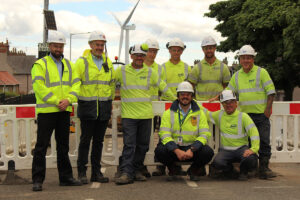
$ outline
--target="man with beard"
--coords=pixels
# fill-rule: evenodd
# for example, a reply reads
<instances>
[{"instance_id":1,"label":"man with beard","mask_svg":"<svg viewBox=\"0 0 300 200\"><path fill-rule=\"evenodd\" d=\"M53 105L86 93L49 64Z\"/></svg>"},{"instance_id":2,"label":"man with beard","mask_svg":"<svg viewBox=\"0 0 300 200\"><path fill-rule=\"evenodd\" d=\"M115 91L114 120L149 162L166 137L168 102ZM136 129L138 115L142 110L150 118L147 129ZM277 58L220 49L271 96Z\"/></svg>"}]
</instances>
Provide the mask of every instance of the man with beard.
<instances>
[{"instance_id":1,"label":"man with beard","mask_svg":"<svg viewBox=\"0 0 300 200\"><path fill-rule=\"evenodd\" d=\"M192 85L188 82L183 82L178 85L177 92L177 100L173 102L171 106L163 115L159 135L163 143L159 143L155 150L155 156L159 161L168 167L170 179L174 179L174 176L180 175L180 167L175 164L175 162L182 161L191 161L192 163L188 170L188 174L190 175L190 180L195 181L199 181L202 173L202 169L212 158L214 154L213 150L207 145L207 142L211 136L211 134L208 129L208 125L206 117L203 111L193 99L194 91Z\"/></svg>"},{"instance_id":2,"label":"man with beard","mask_svg":"<svg viewBox=\"0 0 300 200\"><path fill-rule=\"evenodd\" d=\"M86 50L83 56L76 61L76 69L79 75L81 81L81 85L78 100L78 117L80 118L81 130L80 142L78 149L78 161L77 159L78 176L79 180L84 184L88 183L86 174L89 150L91 140L92 140L91 163L91 172L92 170L90 181L95 182L107 183L110 180L101 173L101 166L100 162L102 154L104 136L108 125L108 122L111 116L112 104L115 94L115 85L114 81L115 77L115 73L111 60L107 57L106 48L106 37L102 31L95 31L90 34L89 43L91 49Z\"/></svg>"},{"instance_id":3,"label":"man with beard","mask_svg":"<svg viewBox=\"0 0 300 200\"><path fill-rule=\"evenodd\" d=\"M37 127L37 142L34 151L32 167L32 171L33 191L41 191L43 182L45 178L46 166L46 158L45 158L47 150L53 130L55 130L55 134L57 155L57 165L59 176L60 186L79 186L82 184L73 178L72 169L68 155L69 149L69 138L70 112L72 112L72 103L77 102L77 98L79 91L80 83L77 75L74 71L73 64L68 60L64 58L63 53L65 42L65 38L63 34L57 31L51 31L49 34L48 41L50 52L48 55L36 61L33 66L31 73L33 82L33 88L36 98Z\"/></svg>"},{"instance_id":4,"label":"man with beard","mask_svg":"<svg viewBox=\"0 0 300 200\"><path fill-rule=\"evenodd\" d=\"M116 174L115 183L119 185L133 183L133 181L146 181L146 177L139 170L143 165L143 164L147 150L148 152L151 133L151 128L153 115L150 86L156 84L160 91L166 95L170 100L174 99L172 92L167 87L166 83L161 80L158 82L159 79L157 73L152 68L146 67L143 65L148 49L148 44L136 44L130 48L129 52L131 56L132 63L128 65L119 67L116 71L116 81L121 84L121 88L120 92L121 98L121 111L123 134L123 141L124 145L118 169L120 173Z\"/></svg>"},{"instance_id":5,"label":"man with beard","mask_svg":"<svg viewBox=\"0 0 300 200\"><path fill-rule=\"evenodd\" d=\"M195 65L188 77L188 81L192 83L195 87L196 91L196 99L200 101L204 101L214 97L222 91L227 86L230 79L230 73L227 66L222 62L215 57L216 43L214 39L210 35L209 37L204 38L201 45L205 56L205 58Z\"/></svg>"}]
</instances>

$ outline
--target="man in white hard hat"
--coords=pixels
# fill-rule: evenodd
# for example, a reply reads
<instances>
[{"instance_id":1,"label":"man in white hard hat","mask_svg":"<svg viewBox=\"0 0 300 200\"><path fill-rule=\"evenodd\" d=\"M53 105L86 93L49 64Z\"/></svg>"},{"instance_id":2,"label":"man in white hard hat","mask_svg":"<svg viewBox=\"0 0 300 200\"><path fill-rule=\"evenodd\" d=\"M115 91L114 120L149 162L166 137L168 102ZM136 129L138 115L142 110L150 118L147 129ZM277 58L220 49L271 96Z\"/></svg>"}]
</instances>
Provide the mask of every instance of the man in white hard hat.
<instances>
[{"instance_id":1,"label":"man in white hard hat","mask_svg":"<svg viewBox=\"0 0 300 200\"><path fill-rule=\"evenodd\" d=\"M83 184L88 184L86 173L88 161L89 149L91 140L92 140L91 163L91 176L90 181L95 182L106 183L110 180L102 174L100 161L101 160L104 136L111 116L112 104L115 94L115 72L111 60L108 58L106 50L106 37L102 31L95 31L90 34L88 42L91 49L85 50L83 56L76 61L76 70L80 76L81 84L78 100L78 117L80 118L81 126L81 132L80 141L78 149L78 161L77 159L78 177Z\"/></svg>"},{"instance_id":2,"label":"man in white hard hat","mask_svg":"<svg viewBox=\"0 0 300 200\"><path fill-rule=\"evenodd\" d=\"M116 71L116 81L121 84L121 88L120 92L121 98L121 111L123 134L123 141L124 145L118 169L120 173L116 173L115 183L119 185L133 183L133 181L146 181L146 177L139 170L143 165L146 153L148 151L150 139L153 114L151 99L151 94L150 85L157 85L160 91L167 95L171 101L175 99L172 93L167 87L166 83L162 80L158 82L159 78L156 72L143 64L148 50L148 44L136 44L130 48L129 52L131 56L132 63L128 65L119 67Z\"/></svg>"},{"instance_id":3,"label":"man in white hard hat","mask_svg":"<svg viewBox=\"0 0 300 200\"><path fill-rule=\"evenodd\" d=\"M45 158L47 150L53 130L55 130L55 134L57 154L57 166L59 174L59 178L60 186L78 186L82 184L73 178L72 169L68 154L69 148L69 136L70 114L72 111L72 103L77 102L80 84L72 62L64 58L63 53L66 41L64 36L61 32L55 31L49 31L48 42L50 53L46 56L36 61L33 66L31 71L33 86L36 98L37 127L37 142L35 146L32 165L32 171L33 191L42 191L42 185L45 179L46 165L46 158Z\"/></svg>"},{"instance_id":4,"label":"man in white hard hat","mask_svg":"<svg viewBox=\"0 0 300 200\"><path fill-rule=\"evenodd\" d=\"M236 96L234 92L230 90L224 90L220 96L220 101L224 109L219 111L213 112L208 111L207 116L208 120L212 123L216 125L220 128L220 146L219 151L214 160L211 166L215 169L222 171L224 176L234 178L235 172L232 163L236 162L240 162L240 167L239 180L248 180L248 172L256 169L257 165L257 154L259 150L259 143L260 143L258 131L254 123L248 114L241 112L237 110L237 103ZM250 138L251 143L251 147L248 146Z\"/></svg>"},{"instance_id":5,"label":"man in white hard hat","mask_svg":"<svg viewBox=\"0 0 300 200\"><path fill-rule=\"evenodd\" d=\"M176 89L179 83L183 81L187 80L188 75L191 70L191 67L186 64L185 62L181 61L181 56L186 47L186 45L179 38L175 38L166 44L166 46L169 51L170 55L170 59L166 62L162 64L162 65L165 70L166 78L166 82L168 86L171 90L176 97ZM162 100L166 100L166 99L162 94Z\"/></svg>"},{"instance_id":6,"label":"man in white hard hat","mask_svg":"<svg viewBox=\"0 0 300 200\"><path fill-rule=\"evenodd\" d=\"M222 62L215 57L216 45L216 41L210 36L203 38L201 46L205 56L203 60L196 64L192 70L189 74L188 80L195 86L196 90L196 100L203 101L208 100L214 97L220 93L224 88L226 88L230 79L230 73L228 69L227 65Z\"/></svg>"},{"instance_id":7,"label":"man in white hard hat","mask_svg":"<svg viewBox=\"0 0 300 200\"><path fill-rule=\"evenodd\" d=\"M207 142L211 136L211 134L208 129L208 125L206 117L203 111L193 99L194 90L192 85L188 82L183 82L178 85L177 92L177 100L173 102L171 106L163 115L159 135L162 142L155 148L155 155L159 161L168 167L170 179L180 174L180 168L174 163L181 161L188 161L193 163L188 170L188 174L190 175L190 180L195 181L199 181L202 169L212 158L214 154L213 150L207 145Z\"/></svg>"}]
</instances>

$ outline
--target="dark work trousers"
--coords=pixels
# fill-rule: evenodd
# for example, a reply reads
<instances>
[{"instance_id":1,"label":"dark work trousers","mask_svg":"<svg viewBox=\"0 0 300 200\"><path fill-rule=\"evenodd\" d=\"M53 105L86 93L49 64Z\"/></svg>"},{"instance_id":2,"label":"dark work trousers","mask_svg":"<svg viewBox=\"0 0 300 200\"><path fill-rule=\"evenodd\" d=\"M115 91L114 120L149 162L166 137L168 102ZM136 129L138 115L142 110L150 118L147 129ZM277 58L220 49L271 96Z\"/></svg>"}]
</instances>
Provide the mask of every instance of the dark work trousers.
<instances>
[{"instance_id":1,"label":"dark work trousers","mask_svg":"<svg viewBox=\"0 0 300 200\"><path fill-rule=\"evenodd\" d=\"M45 178L46 166L46 158L45 158L47 150L51 137L53 130L55 130L55 134L57 157L57 166L59 174L59 181L61 182L65 181L70 178L73 178L72 172L72 168L70 162L68 154L69 150L69 136L70 116L70 112L66 112L44 113L39 113L37 119L37 142L35 146L32 167L32 177L33 183L43 183Z\"/></svg>"},{"instance_id":2,"label":"dark work trousers","mask_svg":"<svg viewBox=\"0 0 300 200\"><path fill-rule=\"evenodd\" d=\"M267 157L269 160L271 156L270 135L270 122L268 118L263 114L265 113L259 114L249 113L247 114L251 117L255 124L258 130L260 138L260 142L259 155L260 158L265 157Z\"/></svg>"},{"instance_id":3,"label":"dark work trousers","mask_svg":"<svg viewBox=\"0 0 300 200\"><path fill-rule=\"evenodd\" d=\"M243 146L236 150L229 150L219 149L219 151L214 160L212 164L212 166L219 170L221 170L225 172L230 172L233 168L233 167L232 163L236 162L240 163L240 171L243 172L247 172L255 169L257 165L257 155L253 154L247 157L244 157L243 154L248 148L249 150L248 146Z\"/></svg>"},{"instance_id":4,"label":"dark work trousers","mask_svg":"<svg viewBox=\"0 0 300 200\"><path fill-rule=\"evenodd\" d=\"M91 139L92 139L91 163L92 167L92 175L96 175L96 174L100 173L101 166L100 162L102 154L103 145L104 137L108 124L108 120L100 120L98 115L97 120L85 120L81 119L81 131L80 142L78 150L78 156L77 165L79 174L81 172L85 173L87 169L86 165L88 162L88 158L89 150Z\"/></svg>"},{"instance_id":5,"label":"dark work trousers","mask_svg":"<svg viewBox=\"0 0 300 200\"><path fill-rule=\"evenodd\" d=\"M147 152L149 149L149 144L150 140L152 123L152 119L136 119L122 118L123 138L123 144L124 144L121 158L120 159L121 162L119 168L122 173L127 173L131 177L135 176L135 171L143 167L143 163Z\"/></svg>"},{"instance_id":6,"label":"dark work trousers","mask_svg":"<svg viewBox=\"0 0 300 200\"><path fill-rule=\"evenodd\" d=\"M204 166L211 161L212 158L214 154L213 150L208 145L204 145L198 150L192 153L194 154L194 155L192 159L186 160L183 162L193 162L192 165L194 167L200 167ZM159 142L155 150L155 156L158 160L160 162L167 166L171 166L172 165L176 162L180 162L177 157L175 153L173 151L169 151L166 147L166 146ZM187 151L192 146L180 146L182 147L178 147L182 150Z\"/></svg>"}]
</instances>

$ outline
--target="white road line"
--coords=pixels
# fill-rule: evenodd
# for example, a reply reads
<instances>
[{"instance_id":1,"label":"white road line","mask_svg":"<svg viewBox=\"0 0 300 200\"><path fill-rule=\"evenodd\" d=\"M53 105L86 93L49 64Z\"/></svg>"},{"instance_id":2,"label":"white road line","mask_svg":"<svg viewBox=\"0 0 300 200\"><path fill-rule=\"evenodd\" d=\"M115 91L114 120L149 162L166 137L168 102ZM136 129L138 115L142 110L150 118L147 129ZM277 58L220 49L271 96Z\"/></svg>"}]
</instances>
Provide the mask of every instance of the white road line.
<instances>
[{"instance_id":1,"label":"white road line","mask_svg":"<svg viewBox=\"0 0 300 200\"><path fill-rule=\"evenodd\" d=\"M257 189L273 189L288 188L296 188L293 186L257 186L252 188Z\"/></svg>"},{"instance_id":2,"label":"white road line","mask_svg":"<svg viewBox=\"0 0 300 200\"><path fill-rule=\"evenodd\" d=\"M97 182L93 182L91 186L89 187L92 189L96 189L100 187L101 185L101 183Z\"/></svg>"},{"instance_id":3,"label":"white road line","mask_svg":"<svg viewBox=\"0 0 300 200\"><path fill-rule=\"evenodd\" d=\"M91 198L87 198L89 199L84 199L87 200L95 200Z\"/></svg>"},{"instance_id":4,"label":"white road line","mask_svg":"<svg viewBox=\"0 0 300 200\"><path fill-rule=\"evenodd\" d=\"M188 186L193 188L198 187L198 185L195 181L191 181L186 179L185 180Z\"/></svg>"}]
</instances>

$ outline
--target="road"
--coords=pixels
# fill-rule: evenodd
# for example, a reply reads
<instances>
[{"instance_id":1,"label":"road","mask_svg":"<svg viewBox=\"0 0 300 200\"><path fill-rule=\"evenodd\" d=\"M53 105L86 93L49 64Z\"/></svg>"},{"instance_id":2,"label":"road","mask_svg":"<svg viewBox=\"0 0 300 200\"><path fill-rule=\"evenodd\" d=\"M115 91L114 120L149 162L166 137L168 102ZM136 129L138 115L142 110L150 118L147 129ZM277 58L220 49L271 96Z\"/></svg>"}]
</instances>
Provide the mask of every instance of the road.
<instances>
[{"instance_id":1,"label":"road","mask_svg":"<svg viewBox=\"0 0 300 200\"><path fill-rule=\"evenodd\" d=\"M0 199L3 200L111 200L155 200L191 200L195 199L218 200L222 199L231 200L266 200L270 199L275 200L279 199L290 200L300 200L300 164L273 164L271 168L280 175L272 180L262 180L254 178L244 182L236 180L218 180L208 177L204 177L198 182L189 181L188 177L182 177L175 181L171 182L166 181L166 176L160 177L152 177L145 182L136 182L129 185L119 186L114 183L112 179L116 170L116 166L103 166L103 173L110 178L110 182L105 184L95 183L90 183L87 185L76 187L62 187L58 185L58 175L56 169L47 169L46 179L43 185L44 190L41 192L34 192L31 190L32 184L18 185L0 185ZM31 178L31 170L21 170L16 172L16 174L28 180ZM1 172L0 179L3 181L6 175ZM155 167L151 166L148 171L153 171ZM74 167L73 172L77 177L77 172Z\"/></svg>"}]
</instances>

